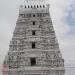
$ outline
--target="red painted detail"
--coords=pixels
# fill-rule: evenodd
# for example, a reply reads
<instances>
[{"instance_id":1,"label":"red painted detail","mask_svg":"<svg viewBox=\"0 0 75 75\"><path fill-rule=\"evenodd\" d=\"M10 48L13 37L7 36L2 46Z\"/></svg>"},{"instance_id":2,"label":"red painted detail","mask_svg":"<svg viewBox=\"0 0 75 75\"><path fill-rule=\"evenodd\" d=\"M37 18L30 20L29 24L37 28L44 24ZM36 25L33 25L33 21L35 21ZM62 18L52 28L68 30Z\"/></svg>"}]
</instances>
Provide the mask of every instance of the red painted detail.
<instances>
[{"instance_id":1,"label":"red painted detail","mask_svg":"<svg viewBox=\"0 0 75 75\"><path fill-rule=\"evenodd\" d=\"M3 64L2 67L2 75L5 75L5 64Z\"/></svg>"}]
</instances>

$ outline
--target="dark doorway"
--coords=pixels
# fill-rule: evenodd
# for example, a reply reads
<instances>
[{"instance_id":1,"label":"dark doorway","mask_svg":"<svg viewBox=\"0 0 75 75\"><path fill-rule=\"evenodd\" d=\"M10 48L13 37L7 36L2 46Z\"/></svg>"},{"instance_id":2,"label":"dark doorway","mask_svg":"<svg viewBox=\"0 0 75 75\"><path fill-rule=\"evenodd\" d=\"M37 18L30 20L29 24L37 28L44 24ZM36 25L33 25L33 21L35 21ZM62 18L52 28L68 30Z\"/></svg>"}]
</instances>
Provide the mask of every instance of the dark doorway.
<instances>
[{"instance_id":1,"label":"dark doorway","mask_svg":"<svg viewBox=\"0 0 75 75\"><path fill-rule=\"evenodd\" d=\"M31 66L35 66L36 64L36 58L32 58L30 59L31 63Z\"/></svg>"},{"instance_id":2,"label":"dark doorway","mask_svg":"<svg viewBox=\"0 0 75 75\"><path fill-rule=\"evenodd\" d=\"M32 34L33 35L35 35L35 31L33 29Z\"/></svg>"},{"instance_id":3,"label":"dark doorway","mask_svg":"<svg viewBox=\"0 0 75 75\"><path fill-rule=\"evenodd\" d=\"M36 48L35 47L35 42L32 42L32 49Z\"/></svg>"},{"instance_id":4,"label":"dark doorway","mask_svg":"<svg viewBox=\"0 0 75 75\"><path fill-rule=\"evenodd\" d=\"M35 21L33 21L33 25L35 25Z\"/></svg>"}]
</instances>

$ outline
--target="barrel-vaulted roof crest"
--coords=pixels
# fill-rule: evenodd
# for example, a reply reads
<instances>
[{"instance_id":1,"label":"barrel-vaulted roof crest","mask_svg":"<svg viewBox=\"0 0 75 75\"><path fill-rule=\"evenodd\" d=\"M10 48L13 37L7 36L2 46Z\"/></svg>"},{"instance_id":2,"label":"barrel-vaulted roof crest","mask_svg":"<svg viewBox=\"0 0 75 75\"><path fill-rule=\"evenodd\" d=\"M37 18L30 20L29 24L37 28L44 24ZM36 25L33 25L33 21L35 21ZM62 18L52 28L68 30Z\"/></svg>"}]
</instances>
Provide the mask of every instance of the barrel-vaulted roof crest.
<instances>
[{"instance_id":1,"label":"barrel-vaulted roof crest","mask_svg":"<svg viewBox=\"0 0 75 75\"><path fill-rule=\"evenodd\" d=\"M23 2L28 3L37 3L35 2L41 3L45 3L45 0L26 0Z\"/></svg>"}]
</instances>

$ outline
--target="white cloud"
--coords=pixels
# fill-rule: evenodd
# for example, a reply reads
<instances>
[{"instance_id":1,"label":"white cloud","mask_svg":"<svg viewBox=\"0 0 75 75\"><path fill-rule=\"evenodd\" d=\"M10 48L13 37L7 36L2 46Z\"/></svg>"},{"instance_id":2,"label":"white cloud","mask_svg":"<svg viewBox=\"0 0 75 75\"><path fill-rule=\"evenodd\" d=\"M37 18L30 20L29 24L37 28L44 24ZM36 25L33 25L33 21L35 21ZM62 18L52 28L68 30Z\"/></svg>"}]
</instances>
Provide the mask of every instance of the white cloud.
<instances>
[{"instance_id":1,"label":"white cloud","mask_svg":"<svg viewBox=\"0 0 75 75\"><path fill-rule=\"evenodd\" d=\"M64 63L68 64L66 63L70 64L74 64L75 63L75 59L74 56L75 58L74 52L75 54L75 42L74 44L75 40L75 34L67 34L70 32L75 32L73 31L75 28L72 27L67 24L67 22L65 22L65 19L69 12L72 8L71 6L75 4L75 0L52 0L50 1L51 3L51 16L53 20L53 23L57 36L60 46L60 51L61 49L64 59L65 57L66 62ZM74 11L73 14L73 18L75 14L75 13ZM70 63L69 61L70 59Z\"/></svg>"}]
</instances>

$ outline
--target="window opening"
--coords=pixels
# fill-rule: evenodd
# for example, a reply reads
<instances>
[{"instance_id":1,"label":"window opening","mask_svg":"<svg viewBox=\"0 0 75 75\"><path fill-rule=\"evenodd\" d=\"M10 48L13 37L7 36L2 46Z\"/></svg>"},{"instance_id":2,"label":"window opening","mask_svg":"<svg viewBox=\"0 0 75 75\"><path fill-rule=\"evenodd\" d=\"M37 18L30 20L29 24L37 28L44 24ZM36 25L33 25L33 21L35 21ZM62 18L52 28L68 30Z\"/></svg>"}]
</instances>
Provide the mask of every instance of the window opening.
<instances>
[{"instance_id":1,"label":"window opening","mask_svg":"<svg viewBox=\"0 0 75 75\"><path fill-rule=\"evenodd\" d=\"M30 58L31 66L35 66L36 64L36 58Z\"/></svg>"},{"instance_id":2,"label":"window opening","mask_svg":"<svg viewBox=\"0 0 75 75\"><path fill-rule=\"evenodd\" d=\"M32 34L33 35L35 35L35 31L33 29Z\"/></svg>"},{"instance_id":3,"label":"window opening","mask_svg":"<svg viewBox=\"0 0 75 75\"><path fill-rule=\"evenodd\" d=\"M26 6L25 7L26 9Z\"/></svg>"},{"instance_id":4,"label":"window opening","mask_svg":"<svg viewBox=\"0 0 75 75\"><path fill-rule=\"evenodd\" d=\"M35 42L32 42L32 49L36 48L35 47Z\"/></svg>"},{"instance_id":5,"label":"window opening","mask_svg":"<svg viewBox=\"0 0 75 75\"><path fill-rule=\"evenodd\" d=\"M33 25L35 25L35 21L33 21Z\"/></svg>"},{"instance_id":6,"label":"window opening","mask_svg":"<svg viewBox=\"0 0 75 75\"><path fill-rule=\"evenodd\" d=\"M39 8L38 4L37 7L38 8Z\"/></svg>"},{"instance_id":7,"label":"window opening","mask_svg":"<svg viewBox=\"0 0 75 75\"><path fill-rule=\"evenodd\" d=\"M31 7L32 9L32 4Z\"/></svg>"},{"instance_id":8,"label":"window opening","mask_svg":"<svg viewBox=\"0 0 75 75\"><path fill-rule=\"evenodd\" d=\"M29 4L28 7L29 9Z\"/></svg>"}]
</instances>

